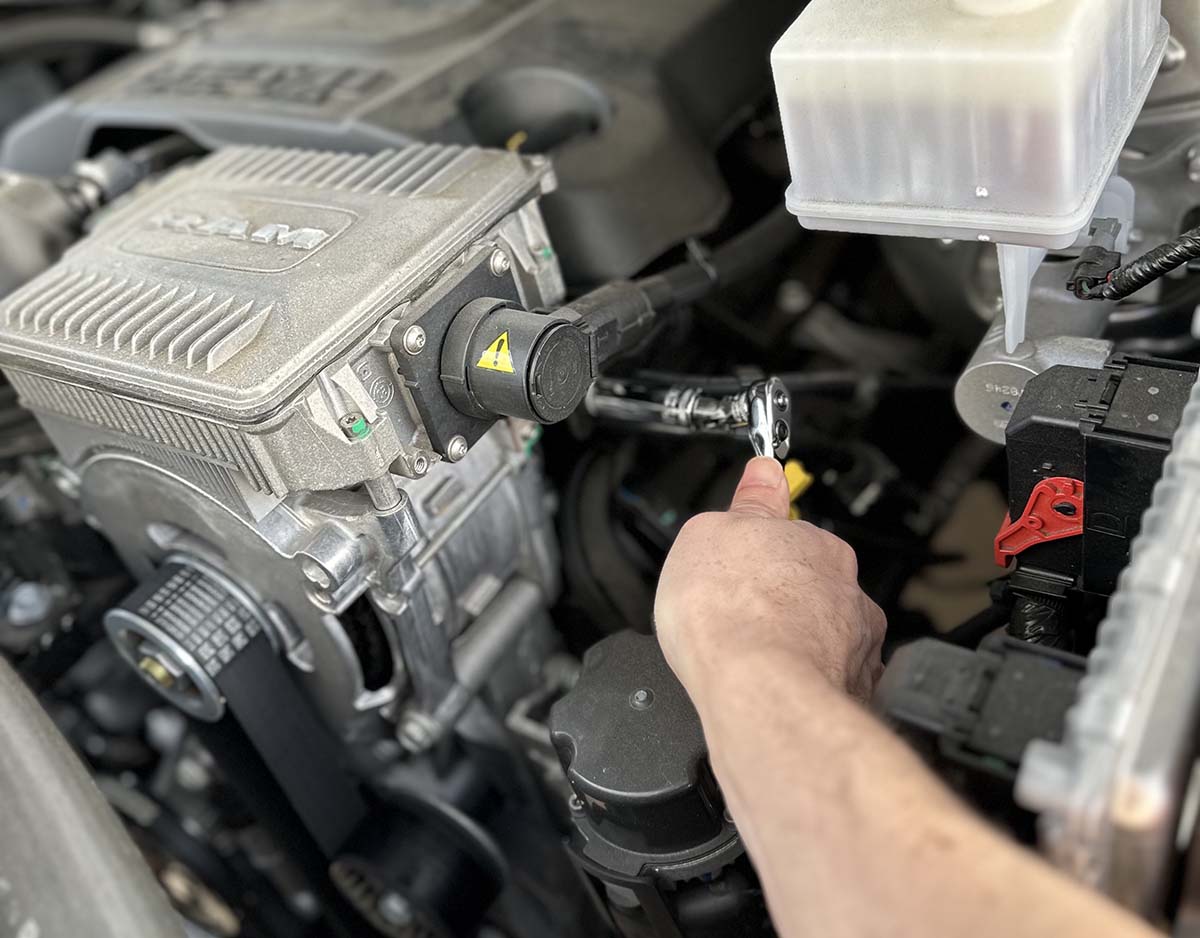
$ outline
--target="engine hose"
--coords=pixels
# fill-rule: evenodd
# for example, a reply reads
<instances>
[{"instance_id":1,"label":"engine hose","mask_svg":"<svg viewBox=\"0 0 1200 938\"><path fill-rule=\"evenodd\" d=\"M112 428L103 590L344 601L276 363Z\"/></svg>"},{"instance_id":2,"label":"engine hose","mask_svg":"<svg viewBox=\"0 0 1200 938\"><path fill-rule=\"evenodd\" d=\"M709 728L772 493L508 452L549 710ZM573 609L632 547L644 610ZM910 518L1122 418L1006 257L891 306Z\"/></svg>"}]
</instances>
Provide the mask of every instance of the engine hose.
<instances>
[{"instance_id":1,"label":"engine hose","mask_svg":"<svg viewBox=\"0 0 1200 938\"><path fill-rule=\"evenodd\" d=\"M1140 257L1116 270L1100 290L1103 299L1120 300L1133 294L1150 283L1191 260L1200 258L1200 226L1189 230L1176 239L1153 249Z\"/></svg>"},{"instance_id":2,"label":"engine hose","mask_svg":"<svg viewBox=\"0 0 1200 938\"><path fill-rule=\"evenodd\" d=\"M803 232L796 219L783 205L774 209L744 230L706 255L698 255L683 263L638 281L638 286L642 288L656 309L694 302L718 287L735 282L779 256L799 241Z\"/></svg>"},{"instance_id":3,"label":"engine hose","mask_svg":"<svg viewBox=\"0 0 1200 938\"><path fill-rule=\"evenodd\" d=\"M64 738L7 663L0 658L0 787L5 803L0 815L0 937L17 938L35 935L104 938L182 938L181 924L132 841Z\"/></svg>"},{"instance_id":4,"label":"engine hose","mask_svg":"<svg viewBox=\"0 0 1200 938\"><path fill-rule=\"evenodd\" d=\"M40 14L14 17L0 21L0 60L25 56L44 56L65 49L96 46L130 50L141 48L146 44L147 34L143 28L146 24L133 20L94 15L73 15L53 16Z\"/></svg>"}]
</instances>

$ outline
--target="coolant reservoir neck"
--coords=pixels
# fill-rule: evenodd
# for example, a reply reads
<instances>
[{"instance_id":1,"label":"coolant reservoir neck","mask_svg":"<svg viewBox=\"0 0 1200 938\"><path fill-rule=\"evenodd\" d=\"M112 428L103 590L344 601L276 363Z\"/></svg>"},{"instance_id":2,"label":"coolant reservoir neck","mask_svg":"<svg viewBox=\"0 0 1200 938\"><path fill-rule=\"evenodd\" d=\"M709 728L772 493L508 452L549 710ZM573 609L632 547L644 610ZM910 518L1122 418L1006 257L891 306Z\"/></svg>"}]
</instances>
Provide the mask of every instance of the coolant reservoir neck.
<instances>
[{"instance_id":1,"label":"coolant reservoir neck","mask_svg":"<svg viewBox=\"0 0 1200 938\"><path fill-rule=\"evenodd\" d=\"M974 15L991 17L1025 13L1055 1L1053 0L954 0L955 6L961 10Z\"/></svg>"}]
</instances>

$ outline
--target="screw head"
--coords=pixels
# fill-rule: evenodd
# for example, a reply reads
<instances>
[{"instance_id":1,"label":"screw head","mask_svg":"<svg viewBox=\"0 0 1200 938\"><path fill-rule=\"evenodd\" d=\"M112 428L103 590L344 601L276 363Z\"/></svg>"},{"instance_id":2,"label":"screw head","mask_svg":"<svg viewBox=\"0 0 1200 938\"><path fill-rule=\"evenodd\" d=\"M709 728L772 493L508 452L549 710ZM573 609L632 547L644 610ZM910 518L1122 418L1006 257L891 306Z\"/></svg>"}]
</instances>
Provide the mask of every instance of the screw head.
<instances>
[{"instance_id":1,"label":"screw head","mask_svg":"<svg viewBox=\"0 0 1200 938\"><path fill-rule=\"evenodd\" d=\"M371 428L362 414L358 412L350 412L339 418L339 426L348 439L354 440L364 438L370 434Z\"/></svg>"},{"instance_id":2,"label":"screw head","mask_svg":"<svg viewBox=\"0 0 1200 938\"><path fill-rule=\"evenodd\" d=\"M409 902L398 893L390 892L384 894L380 899L376 907L379 914L388 924L400 927L410 925L413 920L413 913Z\"/></svg>"},{"instance_id":3,"label":"screw head","mask_svg":"<svg viewBox=\"0 0 1200 938\"><path fill-rule=\"evenodd\" d=\"M417 355L422 351L427 342L427 337L423 328L418 325L411 325L404 333L402 340L402 344L405 351L411 355Z\"/></svg>"},{"instance_id":4,"label":"screw head","mask_svg":"<svg viewBox=\"0 0 1200 938\"><path fill-rule=\"evenodd\" d=\"M429 467L429 460L424 454L418 454L412 461L412 470L418 477L427 474Z\"/></svg>"},{"instance_id":5,"label":"screw head","mask_svg":"<svg viewBox=\"0 0 1200 938\"><path fill-rule=\"evenodd\" d=\"M629 699L630 705L633 709L641 711L647 710L653 705L654 695L652 690L645 688L641 688L636 690L631 694Z\"/></svg>"},{"instance_id":6,"label":"screw head","mask_svg":"<svg viewBox=\"0 0 1200 938\"><path fill-rule=\"evenodd\" d=\"M489 260L489 268L491 273L497 277L501 277L508 273L511 268L511 261L507 254L502 250L496 249L492 254Z\"/></svg>"},{"instance_id":7,"label":"screw head","mask_svg":"<svg viewBox=\"0 0 1200 938\"><path fill-rule=\"evenodd\" d=\"M469 449L469 446L464 436L457 435L451 438L447 446L447 457L453 462L457 462L461 460L466 456Z\"/></svg>"},{"instance_id":8,"label":"screw head","mask_svg":"<svg viewBox=\"0 0 1200 938\"><path fill-rule=\"evenodd\" d=\"M572 794L568 799L568 809L574 814L582 814L584 810L584 804L577 794Z\"/></svg>"},{"instance_id":9,"label":"screw head","mask_svg":"<svg viewBox=\"0 0 1200 938\"><path fill-rule=\"evenodd\" d=\"M773 397L773 402L775 409L782 413L786 413L790 403L788 394L781 390L777 390Z\"/></svg>"}]
</instances>

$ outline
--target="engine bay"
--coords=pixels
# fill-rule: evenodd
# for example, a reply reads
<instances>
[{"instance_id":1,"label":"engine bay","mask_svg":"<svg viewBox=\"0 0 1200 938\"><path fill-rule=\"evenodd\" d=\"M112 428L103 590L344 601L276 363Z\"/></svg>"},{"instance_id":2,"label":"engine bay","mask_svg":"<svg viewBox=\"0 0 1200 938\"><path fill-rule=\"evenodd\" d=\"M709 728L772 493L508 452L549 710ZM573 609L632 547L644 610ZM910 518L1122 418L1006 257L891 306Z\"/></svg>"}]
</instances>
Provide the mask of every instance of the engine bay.
<instances>
[{"instance_id":1,"label":"engine bay","mask_svg":"<svg viewBox=\"0 0 1200 938\"><path fill-rule=\"evenodd\" d=\"M1159 0L1036 0L1014 14L984 0L809 1L658 0L244 0L212 4L170 0L0 14L0 792L0 916L15 936L512 938L710 938L775 934L759 879L712 769L701 721L654 639L654 589L667 554L689 517L725 508L747 458L782 461L793 514L853 546L861 588L887 614L886 669L870 706L968 805L1071 877L1175 935L1194 934L1200 559L1200 319L1200 2Z\"/></svg>"}]
</instances>

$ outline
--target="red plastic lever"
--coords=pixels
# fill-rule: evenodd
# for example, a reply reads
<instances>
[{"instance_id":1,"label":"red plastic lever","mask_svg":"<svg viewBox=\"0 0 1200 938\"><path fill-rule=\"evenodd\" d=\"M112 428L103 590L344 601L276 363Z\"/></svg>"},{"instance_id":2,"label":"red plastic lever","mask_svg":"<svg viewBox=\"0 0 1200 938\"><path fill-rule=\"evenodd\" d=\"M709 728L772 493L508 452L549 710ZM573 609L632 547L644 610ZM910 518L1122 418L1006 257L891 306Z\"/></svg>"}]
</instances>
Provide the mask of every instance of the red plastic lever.
<instances>
[{"instance_id":1,"label":"red plastic lever","mask_svg":"<svg viewBox=\"0 0 1200 938\"><path fill-rule=\"evenodd\" d=\"M1041 480L1034 488L1022 515L1014 522L1007 516L994 542L996 564L1005 567L1008 560L1034 545L1080 535L1083 531L1084 511L1084 483L1064 476Z\"/></svg>"}]
</instances>

